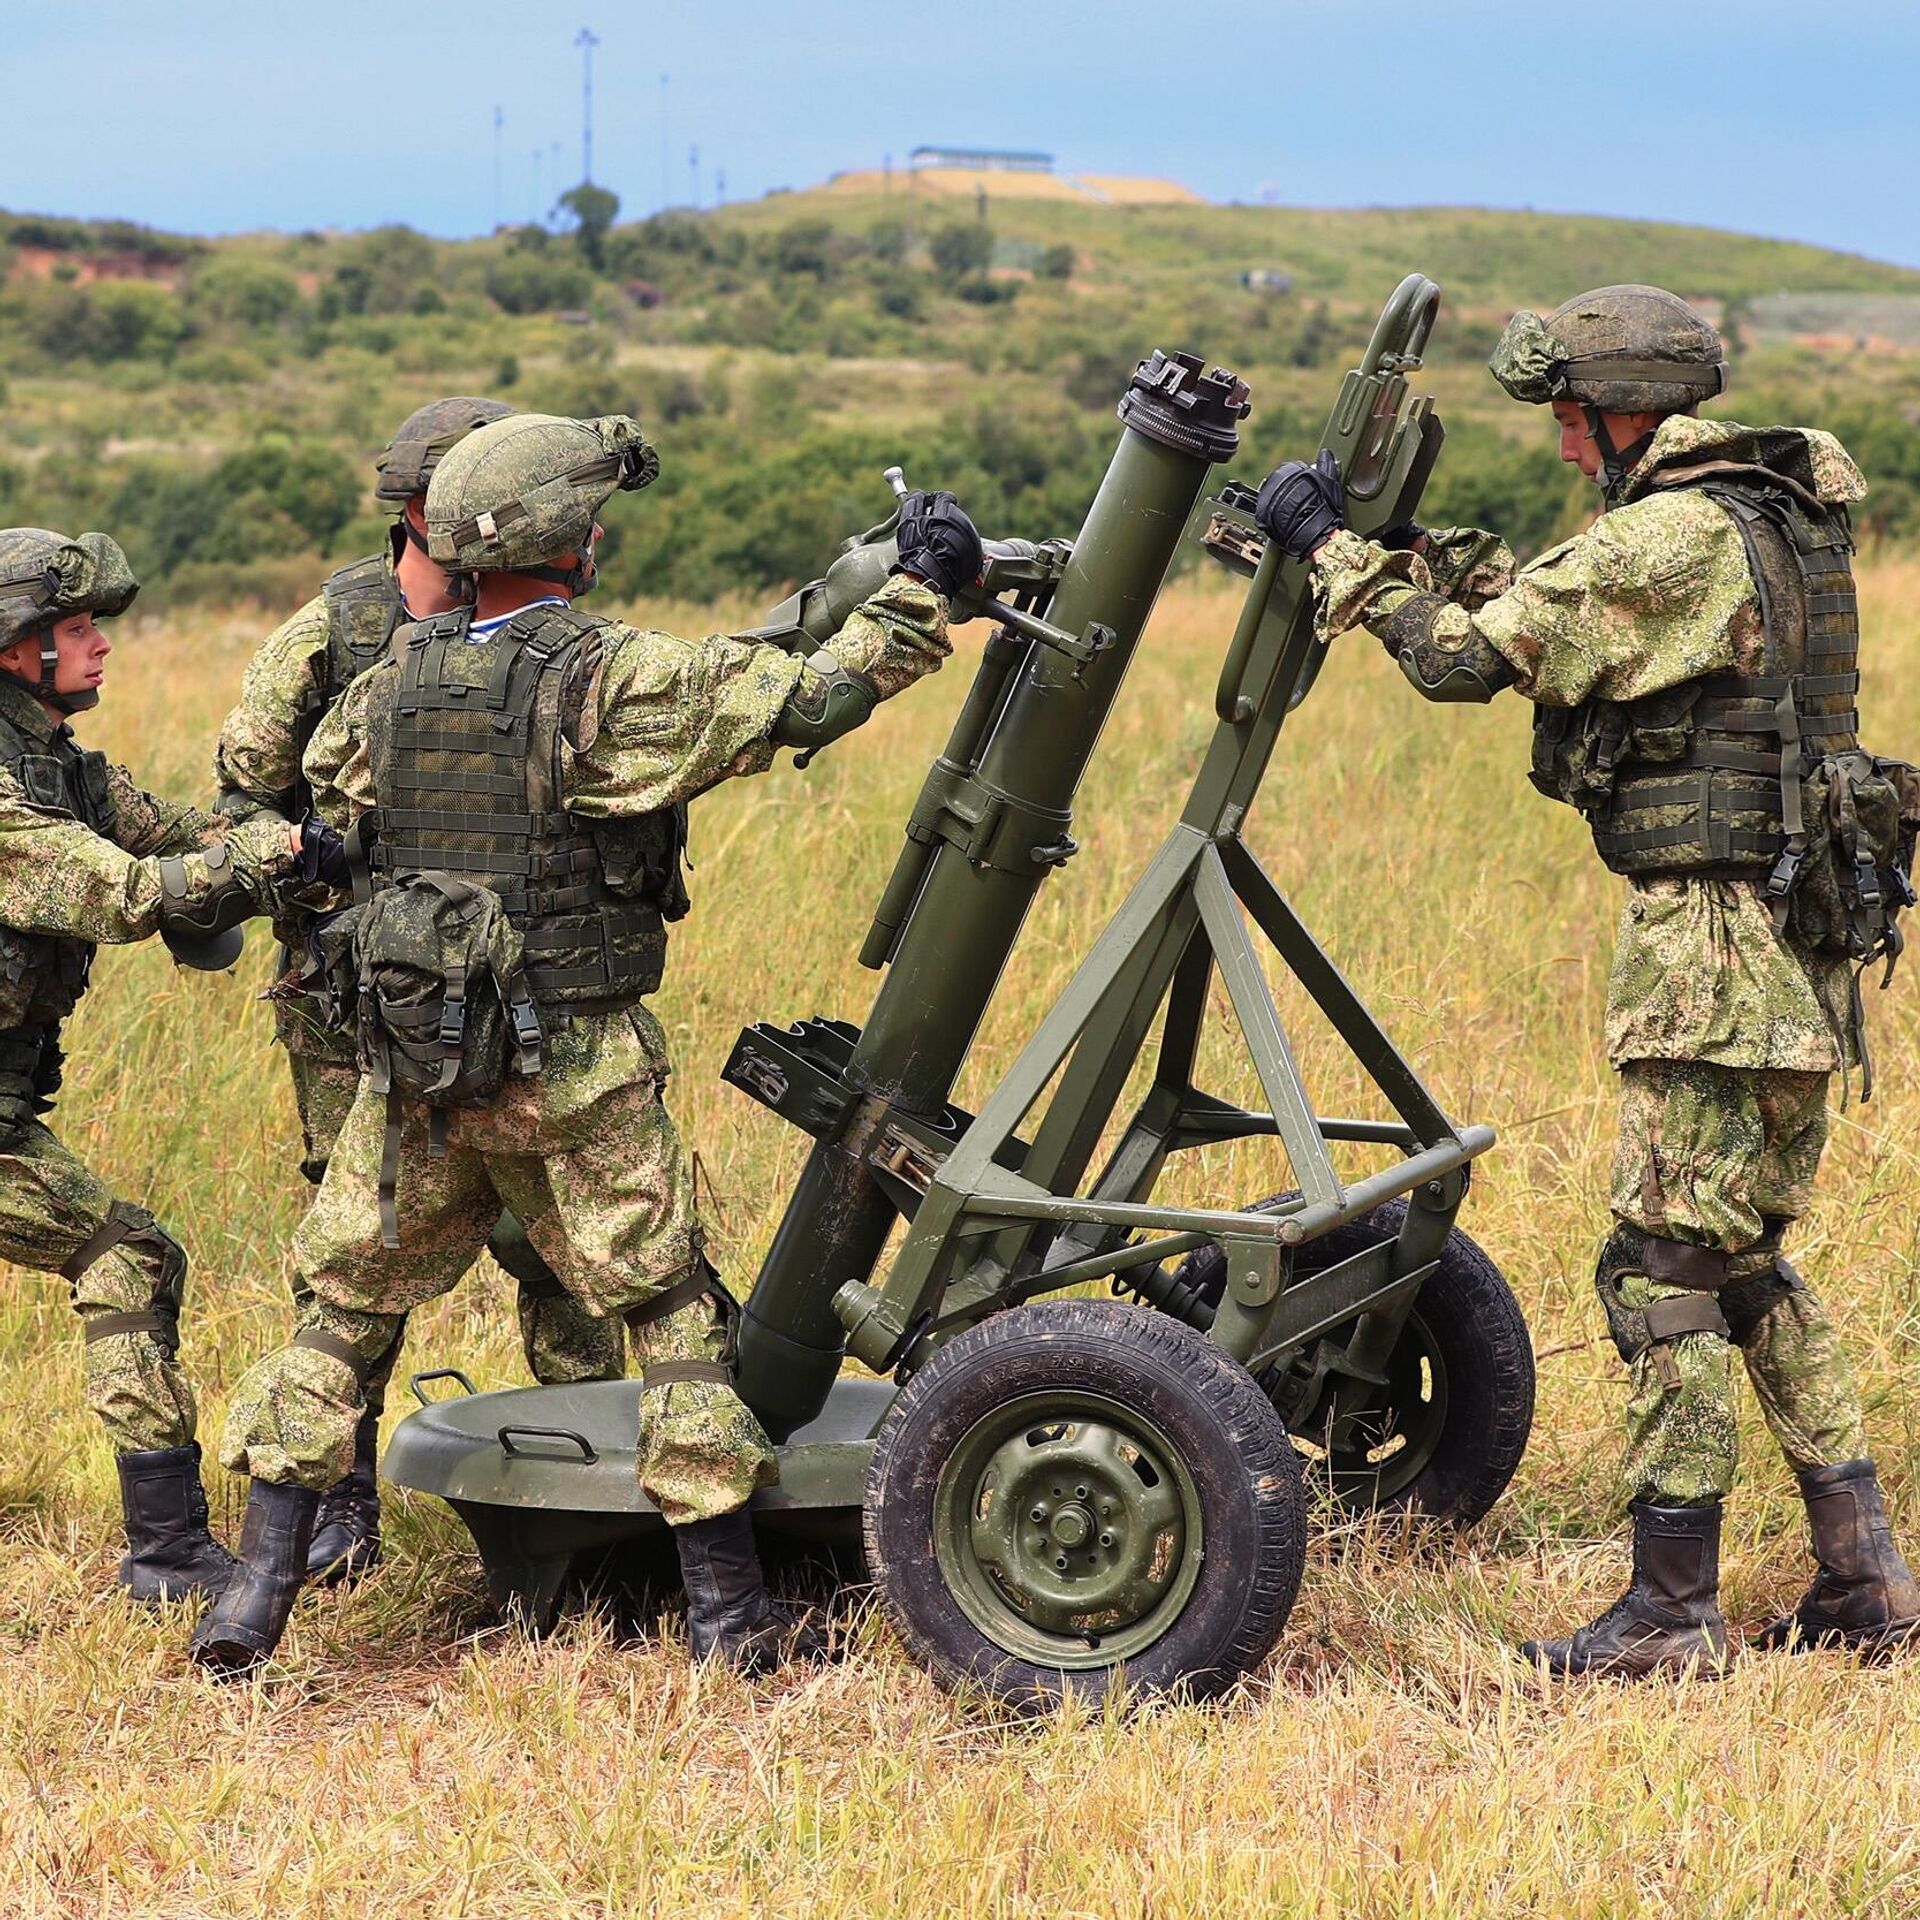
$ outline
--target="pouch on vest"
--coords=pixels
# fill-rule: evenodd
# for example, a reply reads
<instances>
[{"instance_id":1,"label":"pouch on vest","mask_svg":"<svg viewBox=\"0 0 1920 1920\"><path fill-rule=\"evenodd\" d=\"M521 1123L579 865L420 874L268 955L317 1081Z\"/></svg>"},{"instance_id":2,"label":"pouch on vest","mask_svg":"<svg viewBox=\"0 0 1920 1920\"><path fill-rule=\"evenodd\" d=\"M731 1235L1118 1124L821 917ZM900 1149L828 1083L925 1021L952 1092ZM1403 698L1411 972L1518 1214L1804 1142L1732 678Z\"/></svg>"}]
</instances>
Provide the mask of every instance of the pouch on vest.
<instances>
[{"instance_id":1,"label":"pouch on vest","mask_svg":"<svg viewBox=\"0 0 1920 1920\"><path fill-rule=\"evenodd\" d=\"M322 944L335 953L349 940L357 989L359 1053L372 1090L387 1097L387 1127L379 1190L383 1244L398 1246L396 1190L403 1099L420 1099L430 1106L430 1152L444 1153L448 1111L486 1103L499 1094L509 1073L529 1075L540 1071L540 1028L526 976L521 939L496 893L448 872L429 871L400 876L328 927Z\"/></svg>"}]
</instances>

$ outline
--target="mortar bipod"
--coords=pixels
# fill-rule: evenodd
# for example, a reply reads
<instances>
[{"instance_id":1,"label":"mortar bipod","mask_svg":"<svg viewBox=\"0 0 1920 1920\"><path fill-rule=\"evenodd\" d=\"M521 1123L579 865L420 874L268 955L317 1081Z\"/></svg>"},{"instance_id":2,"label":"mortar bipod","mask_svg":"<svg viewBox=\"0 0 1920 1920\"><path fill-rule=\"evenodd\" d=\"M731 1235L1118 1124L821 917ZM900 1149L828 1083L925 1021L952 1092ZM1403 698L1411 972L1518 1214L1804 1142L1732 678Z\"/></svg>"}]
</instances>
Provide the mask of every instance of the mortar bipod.
<instances>
[{"instance_id":1,"label":"mortar bipod","mask_svg":"<svg viewBox=\"0 0 1920 1920\"><path fill-rule=\"evenodd\" d=\"M1217 502L1208 547L1219 553L1222 517L1236 524L1232 550L1253 577L1222 675L1218 723L1181 819L1039 1029L950 1152L927 1147L911 1165L924 1190L884 1287L849 1282L835 1299L854 1354L876 1369L918 1364L944 1335L1010 1303L1121 1271L1147 1298L1167 1290L1164 1260L1211 1241L1227 1253L1229 1284L1197 1322L1242 1363L1262 1365L1294 1356L1333 1327L1353 1324L1352 1364L1373 1372L1453 1224L1471 1158L1493 1142L1488 1128L1455 1129L1239 837L1287 714L1311 685L1318 653L1306 567L1267 549L1230 492ZM1438 288L1413 274L1390 301L1361 366L1346 377L1324 440L1363 487L1349 492L1349 523L1365 532L1410 518L1440 445L1439 421L1406 382L1431 327ZM1398 1115L1398 1123L1321 1118L1306 1091L1246 923L1248 914ZM1167 1155L1193 1145L1259 1135L1279 1138L1299 1192L1277 1211L1180 1208L1151 1199ZM1200 1093L1191 1082L1211 971L1217 964L1269 1107L1248 1112ZM1402 1194L1415 1196L1394 1239L1294 1285L1294 1250ZM1156 1078L1102 1171L1083 1195L1088 1166L1154 1023L1165 1014ZM1398 1165L1348 1185L1336 1173L1329 1142L1393 1144L1406 1156ZM1058 1085L1024 1144L1015 1136L1058 1073Z\"/></svg>"}]
</instances>

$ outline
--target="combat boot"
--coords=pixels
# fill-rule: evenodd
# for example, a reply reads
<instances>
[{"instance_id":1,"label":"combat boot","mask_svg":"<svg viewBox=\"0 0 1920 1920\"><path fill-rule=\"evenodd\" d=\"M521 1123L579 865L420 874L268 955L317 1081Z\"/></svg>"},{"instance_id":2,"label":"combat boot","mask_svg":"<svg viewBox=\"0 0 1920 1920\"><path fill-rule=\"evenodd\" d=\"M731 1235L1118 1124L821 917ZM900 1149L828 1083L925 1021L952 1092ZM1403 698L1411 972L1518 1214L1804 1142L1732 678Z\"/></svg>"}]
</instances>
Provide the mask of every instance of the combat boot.
<instances>
[{"instance_id":1,"label":"combat boot","mask_svg":"<svg viewBox=\"0 0 1920 1920\"><path fill-rule=\"evenodd\" d=\"M767 1593L747 1511L741 1509L723 1516L672 1528L687 1593L687 1626L693 1656L698 1660L716 1659L746 1675L763 1675L790 1661L819 1661L827 1656L826 1636L807 1619L774 1602Z\"/></svg>"},{"instance_id":2,"label":"combat boot","mask_svg":"<svg viewBox=\"0 0 1920 1920\"><path fill-rule=\"evenodd\" d=\"M1759 1636L1762 1647L1806 1651L1827 1647L1848 1647L1868 1655L1886 1651L1910 1638L1920 1626L1920 1590L1894 1541L1873 1461L1860 1459L1799 1474L1818 1571L1799 1604Z\"/></svg>"},{"instance_id":3,"label":"combat boot","mask_svg":"<svg viewBox=\"0 0 1920 1920\"><path fill-rule=\"evenodd\" d=\"M255 1478L250 1484L237 1570L224 1592L200 1622L189 1643L189 1659L219 1679L245 1678L257 1670L277 1648L304 1578L320 1496L313 1490L293 1485L273 1485Z\"/></svg>"},{"instance_id":4,"label":"combat boot","mask_svg":"<svg viewBox=\"0 0 1920 1920\"><path fill-rule=\"evenodd\" d=\"M1695 1668L1702 1677L1718 1678L1726 1655L1726 1631L1717 1603L1721 1505L1669 1508L1636 1501L1629 1506L1633 1525L1633 1576L1629 1588L1611 1608L1567 1639L1524 1644L1522 1655L1557 1676L1595 1675L1634 1678Z\"/></svg>"},{"instance_id":5,"label":"combat boot","mask_svg":"<svg viewBox=\"0 0 1920 1920\"><path fill-rule=\"evenodd\" d=\"M200 1477L200 1447L195 1443L183 1447L122 1453L117 1460L128 1550L119 1563L118 1583L134 1600L146 1604L220 1594L234 1572L235 1560L210 1533L208 1505Z\"/></svg>"},{"instance_id":6,"label":"combat boot","mask_svg":"<svg viewBox=\"0 0 1920 1920\"><path fill-rule=\"evenodd\" d=\"M321 1495L306 1567L307 1579L328 1587L348 1585L378 1565L381 1557L380 1506L377 1478L378 1412L370 1409L363 1414L356 1428L353 1465L348 1474Z\"/></svg>"}]
</instances>

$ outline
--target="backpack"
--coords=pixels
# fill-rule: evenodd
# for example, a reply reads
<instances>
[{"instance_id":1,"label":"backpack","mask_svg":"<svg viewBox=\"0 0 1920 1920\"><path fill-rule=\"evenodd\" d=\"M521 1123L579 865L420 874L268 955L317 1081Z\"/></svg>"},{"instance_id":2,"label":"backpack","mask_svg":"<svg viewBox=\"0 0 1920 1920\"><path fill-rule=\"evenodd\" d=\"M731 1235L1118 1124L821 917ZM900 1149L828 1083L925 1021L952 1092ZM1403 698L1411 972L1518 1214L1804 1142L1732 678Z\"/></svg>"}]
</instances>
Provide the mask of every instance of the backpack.
<instances>
[{"instance_id":1,"label":"backpack","mask_svg":"<svg viewBox=\"0 0 1920 1920\"><path fill-rule=\"evenodd\" d=\"M358 1057L372 1089L387 1098L387 1128L380 1175L379 1202L383 1245L399 1246L396 1197L403 1099L422 1100L430 1107L429 1152L443 1156L450 1112L487 1104L500 1093L509 1075L533 1075L541 1069L541 1031L527 978L521 940L496 892L447 872L429 870L396 877L363 903L333 918L317 936L320 966L331 980L353 980Z\"/></svg>"}]
</instances>

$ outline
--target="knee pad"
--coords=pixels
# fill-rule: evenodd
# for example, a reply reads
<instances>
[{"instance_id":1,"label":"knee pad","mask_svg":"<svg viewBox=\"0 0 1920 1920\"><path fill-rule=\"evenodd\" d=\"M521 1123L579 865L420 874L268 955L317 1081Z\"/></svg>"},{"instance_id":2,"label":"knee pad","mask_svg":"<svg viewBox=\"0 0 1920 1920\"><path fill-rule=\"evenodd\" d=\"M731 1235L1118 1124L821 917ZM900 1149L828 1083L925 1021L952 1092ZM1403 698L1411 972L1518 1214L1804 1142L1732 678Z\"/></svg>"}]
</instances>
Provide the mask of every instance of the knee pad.
<instances>
[{"instance_id":1,"label":"knee pad","mask_svg":"<svg viewBox=\"0 0 1920 1920\"><path fill-rule=\"evenodd\" d=\"M82 1276L108 1253L123 1245L142 1250L154 1259L158 1269L146 1309L93 1314L86 1316L86 1338L88 1343L120 1333L149 1333L173 1356L179 1348L179 1321L188 1267L187 1253L148 1210L117 1201L111 1204L106 1221L60 1269L74 1290Z\"/></svg>"},{"instance_id":2,"label":"knee pad","mask_svg":"<svg viewBox=\"0 0 1920 1920\"><path fill-rule=\"evenodd\" d=\"M1628 1365L1653 1352L1664 1384L1672 1389L1680 1381L1667 1350L1674 1340L1691 1333L1712 1333L1723 1339L1731 1338L1729 1323L1719 1303L1717 1277L1724 1272L1724 1256L1676 1242L1663 1240L1623 1221L1603 1243L1596 1266L1595 1285L1617 1350ZM1689 1289L1681 1295L1639 1307L1625 1301L1620 1282L1630 1275Z\"/></svg>"}]
</instances>

